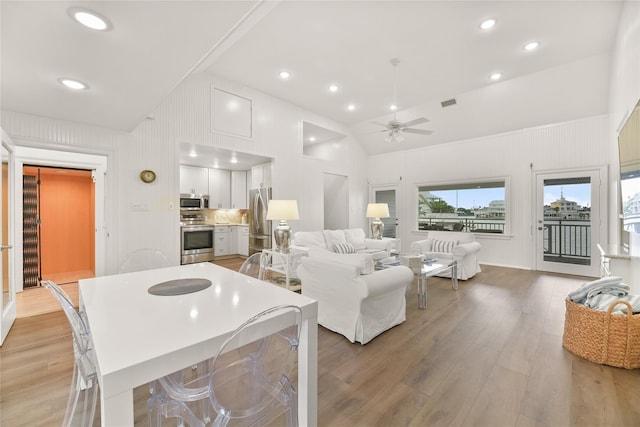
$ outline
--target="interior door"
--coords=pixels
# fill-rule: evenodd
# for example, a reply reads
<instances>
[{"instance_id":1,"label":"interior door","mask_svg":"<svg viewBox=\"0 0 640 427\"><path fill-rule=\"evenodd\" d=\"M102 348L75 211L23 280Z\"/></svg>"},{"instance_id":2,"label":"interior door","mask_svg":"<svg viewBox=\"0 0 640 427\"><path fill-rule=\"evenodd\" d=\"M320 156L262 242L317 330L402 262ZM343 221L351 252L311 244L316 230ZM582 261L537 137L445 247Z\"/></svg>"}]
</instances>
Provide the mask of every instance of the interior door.
<instances>
[{"instance_id":1,"label":"interior door","mask_svg":"<svg viewBox=\"0 0 640 427\"><path fill-rule=\"evenodd\" d=\"M15 320L16 314L16 289L14 281L14 258L13 243L14 237L13 228L12 211L14 192L13 171L15 167L14 156L14 144L5 132L1 130L2 140L2 172L0 175L0 184L2 195L0 198L0 222L2 226L0 229L0 248L2 256L2 261L0 264L0 277L2 277L2 292L0 298L0 307L2 308L0 324L0 346L3 343L9 331Z\"/></svg>"},{"instance_id":2,"label":"interior door","mask_svg":"<svg viewBox=\"0 0 640 427\"><path fill-rule=\"evenodd\" d=\"M585 170L553 173L537 173L536 178L536 223L535 227L536 241L536 269L542 271L598 277L600 262L597 246L601 235L601 187L600 170Z\"/></svg>"}]
</instances>

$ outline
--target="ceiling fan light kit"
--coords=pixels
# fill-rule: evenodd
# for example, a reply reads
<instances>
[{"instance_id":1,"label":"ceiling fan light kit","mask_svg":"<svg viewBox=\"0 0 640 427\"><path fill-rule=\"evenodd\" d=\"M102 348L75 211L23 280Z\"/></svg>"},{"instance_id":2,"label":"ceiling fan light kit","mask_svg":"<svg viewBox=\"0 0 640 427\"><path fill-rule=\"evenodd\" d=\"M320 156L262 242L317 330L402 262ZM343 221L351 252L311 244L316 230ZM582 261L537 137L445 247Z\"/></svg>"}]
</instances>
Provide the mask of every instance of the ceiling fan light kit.
<instances>
[{"instance_id":1,"label":"ceiling fan light kit","mask_svg":"<svg viewBox=\"0 0 640 427\"><path fill-rule=\"evenodd\" d=\"M376 121L370 123L382 126L385 128L379 132L386 132L388 136L384 137L386 142L395 143L403 142L404 138L403 133L412 133L416 134L429 135L434 132L430 130L418 129L412 128L412 126L428 122L429 120L423 117L417 118L407 122L399 122L396 117L396 111L398 110L397 95L397 78L396 74L397 66L400 62L398 58L392 58L390 62L394 68L394 101L390 108L393 112L393 119L387 123L375 122Z\"/></svg>"}]
</instances>

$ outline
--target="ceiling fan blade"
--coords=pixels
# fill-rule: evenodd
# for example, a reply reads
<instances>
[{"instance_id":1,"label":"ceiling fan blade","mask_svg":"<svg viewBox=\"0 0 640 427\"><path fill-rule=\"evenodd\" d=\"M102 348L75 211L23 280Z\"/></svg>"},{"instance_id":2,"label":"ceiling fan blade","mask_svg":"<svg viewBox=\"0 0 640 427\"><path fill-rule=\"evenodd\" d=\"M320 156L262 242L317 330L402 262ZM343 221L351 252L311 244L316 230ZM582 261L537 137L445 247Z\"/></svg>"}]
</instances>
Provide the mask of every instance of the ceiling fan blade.
<instances>
[{"instance_id":1,"label":"ceiling fan blade","mask_svg":"<svg viewBox=\"0 0 640 427\"><path fill-rule=\"evenodd\" d=\"M363 135L373 134L378 133L388 132L388 129L383 129L379 130L371 131L363 133Z\"/></svg>"},{"instance_id":2,"label":"ceiling fan blade","mask_svg":"<svg viewBox=\"0 0 640 427\"><path fill-rule=\"evenodd\" d=\"M401 123L401 126L404 127L409 127L420 124L424 123L429 122L429 119L422 117L420 118L418 118L405 123Z\"/></svg>"},{"instance_id":3,"label":"ceiling fan blade","mask_svg":"<svg viewBox=\"0 0 640 427\"><path fill-rule=\"evenodd\" d=\"M414 129L409 128L405 128L404 130L403 128L403 132L408 133L421 134L425 135L429 135L433 134L434 131L430 130Z\"/></svg>"},{"instance_id":4,"label":"ceiling fan blade","mask_svg":"<svg viewBox=\"0 0 640 427\"><path fill-rule=\"evenodd\" d=\"M370 123L385 127L386 129L388 126L388 124L386 123L384 123L376 121L371 121Z\"/></svg>"}]
</instances>

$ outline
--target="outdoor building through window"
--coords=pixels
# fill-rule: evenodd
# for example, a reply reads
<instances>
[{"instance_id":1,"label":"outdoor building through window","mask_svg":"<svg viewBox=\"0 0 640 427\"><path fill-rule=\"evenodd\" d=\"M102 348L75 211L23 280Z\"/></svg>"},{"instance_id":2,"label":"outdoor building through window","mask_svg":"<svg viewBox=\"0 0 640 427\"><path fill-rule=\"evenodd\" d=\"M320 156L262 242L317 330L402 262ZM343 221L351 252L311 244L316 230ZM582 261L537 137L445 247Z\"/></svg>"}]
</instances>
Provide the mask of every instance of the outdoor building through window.
<instances>
[{"instance_id":1,"label":"outdoor building through window","mask_svg":"<svg viewBox=\"0 0 640 427\"><path fill-rule=\"evenodd\" d=\"M506 190L505 180L456 184L426 185L418 187L418 230L435 230L494 233L504 233L507 212L505 208Z\"/></svg>"}]
</instances>

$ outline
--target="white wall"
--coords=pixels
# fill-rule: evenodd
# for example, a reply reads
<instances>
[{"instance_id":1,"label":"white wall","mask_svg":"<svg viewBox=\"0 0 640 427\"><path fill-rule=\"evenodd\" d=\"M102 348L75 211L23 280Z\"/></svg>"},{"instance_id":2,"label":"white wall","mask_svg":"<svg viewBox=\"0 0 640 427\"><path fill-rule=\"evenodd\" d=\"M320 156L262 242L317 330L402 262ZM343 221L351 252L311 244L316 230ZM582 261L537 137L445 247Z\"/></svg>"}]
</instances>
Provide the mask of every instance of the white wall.
<instances>
[{"instance_id":1,"label":"white wall","mask_svg":"<svg viewBox=\"0 0 640 427\"><path fill-rule=\"evenodd\" d=\"M624 5L620 18L618 34L616 39L612 63L609 104L610 129L609 134L610 145L609 146L610 156L618 159L617 136L622 124L640 99L640 1L627 1ZM614 161L610 169L609 184L610 188L609 213L609 243L613 245L619 244L620 230L620 221L618 217L620 212L619 177L619 165ZM631 247L634 254L640 255L640 236L632 236Z\"/></svg>"},{"instance_id":2,"label":"white wall","mask_svg":"<svg viewBox=\"0 0 640 427\"><path fill-rule=\"evenodd\" d=\"M179 263L179 213L177 208L179 171L179 143L185 141L273 157L273 198L298 198L301 219L290 223L294 230L323 229L323 173L348 176L350 198L349 213L350 227L363 227L367 198L366 171L366 155L357 141L339 124L253 90L202 73L190 77L175 89L153 113L152 118L144 121L132 133L127 133L6 111L2 111L2 128L20 145L104 155L109 157L106 181L106 197L107 273L114 273L126 254L139 248L152 247L163 251L175 265ZM254 138L250 140L211 133L211 85L220 87L253 100ZM339 161L333 162L307 158L302 155L302 120L349 135L334 148L340 151ZM145 184L138 178L142 169L155 169L158 178L153 184ZM147 211L133 211L132 204L149 206Z\"/></svg>"}]
</instances>

